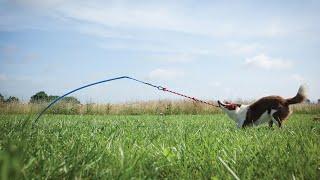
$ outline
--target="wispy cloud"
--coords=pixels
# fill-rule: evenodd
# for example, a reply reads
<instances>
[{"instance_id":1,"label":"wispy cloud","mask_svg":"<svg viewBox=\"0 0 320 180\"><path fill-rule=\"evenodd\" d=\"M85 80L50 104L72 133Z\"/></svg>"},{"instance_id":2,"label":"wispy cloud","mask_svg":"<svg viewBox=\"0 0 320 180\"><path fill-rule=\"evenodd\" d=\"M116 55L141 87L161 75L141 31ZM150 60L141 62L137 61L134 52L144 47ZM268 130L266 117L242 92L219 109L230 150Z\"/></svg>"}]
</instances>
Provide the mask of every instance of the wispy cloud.
<instances>
[{"instance_id":1,"label":"wispy cloud","mask_svg":"<svg viewBox=\"0 0 320 180\"><path fill-rule=\"evenodd\" d=\"M94 30L86 30L90 33L97 34L107 37L111 35L119 36L116 29L109 29L110 27L115 28L146 29L144 30L160 30L180 32L204 36L217 37L253 36L258 37L267 37L282 36L297 31L294 27L291 22L281 19L260 19L257 23L253 17L250 21L246 21L246 15L240 15L238 20L223 11L217 9L217 11L209 11L205 6L201 8L206 11L194 13L195 9L189 7L183 4L169 1L159 3L153 2L132 3L131 1L115 1L104 3L101 1L61 1L61 0L47 1L33 0L29 1L19 0L10 4L19 5L32 11L39 10L43 16L49 16L58 20L86 23L91 26ZM214 3L210 5L218 7L225 5L222 3ZM95 29L97 25L104 26L99 32ZM224 17L222 22L220 17ZM125 34L121 33L121 35L128 36ZM103 28L106 32L102 32ZM18 16L14 15L13 18Z\"/></svg>"},{"instance_id":2,"label":"wispy cloud","mask_svg":"<svg viewBox=\"0 0 320 180\"><path fill-rule=\"evenodd\" d=\"M89 35L94 36L101 38L111 38L128 39L137 39L135 36L130 33L129 32L118 29L116 30L109 28L102 27L98 26L89 26L83 25L79 27L78 26L78 31L81 33Z\"/></svg>"},{"instance_id":3,"label":"wispy cloud","mask_svg":"<svg viewBox=\"0 0 320 180\"><path fill-rule=\"evenodd\" d=\"M275 58L267 56L263 54L261 54L250 58L248 58L245 60L245 64L248 66L260 68L265 69L286 69L291 68L293 64L292 63L291 61L280 59L282 58Z\"/></svg>"},{"instance_id":4,"label":"wispy cloud","mask_svg":"<svg viewBox=\"0 0 320 180\"><path fill-rule=\"evenodd\" d=\"M62 14L64 16L71 19L113 27L120 27L143 28L156 28L165 29L179 27L178 24L181 24L169 9L171 8L169 7L166 8L160 5L159 6L125 3L110 3L106 4L96 3L70 3L69 5L63 6L58 9Z\"/></svg>"},{"instance_id":5,"label":"wispy cloud","mask_svg":"<svg viewBox=\"0 0 320 180\"><path fill-rule=\"evenodd\" d=\"M137 29L160 30L174 31L205 36L217 37L236 36L268 36L266 37L282 36L290 33L289 25L279 20L266 21L258 26L254 25L254 23L244 22L239 23L228 18L223 22L215 18L208 20L206 16L215 17L220 17L225 15L213 12L198 15L194 15L189 8L181 7L173 3L138 3L134 4L129 2L123 3L110 3L106 4L94 2L88 2L84 3L68 3L55 9L59 12L59 15L69 19L88 23L92 25L102 25L106 28L126 28Z\"/></svg>"},{"instance_id":6,"label":"wispy cloud","mask_svg":"<svg viewBox=\"0 0 320 180\"><path fill-rule=\"evenodd\" d=\"M183 77L185 73L181 70L175 69L167 69L157 68L159 69L155 69L150 72L148 77L149 79L160 80L166 80L179 78Z\"/></svg>"},{"instance_id":7,"label":"wispy cloud","mask_svg":"<svg viewBox=\"0 0 320 180\"><path fill-rule=\"evenodd\" d=\"M151 60L156 61L158 61L170 63L188 63L194 61L201 54L200 52L196 53L191 53L178 52L174 53L166 53L156 54L151 57Z\"/></svg>"},{"instance_id":8,"label":"wispy cloud","mask_svg":"<svg viewBox=\"0 0 320 180\"><path fill-rule=\"evenodd\" d=\"M197 56L206 55L213 52L212 51L212 50L207 49L203 49L195 47L192 45L182 45L178 47L169 43L164 43L157 41L132 40L120 41L122 40L119 40L115 41L104 41L99 43L98 46L101 48L111 50L122 50L142 52L147 52L154 53L151 57L155 60L164 60L170 62L189 62Z\"/></svg>"}]
</instances>

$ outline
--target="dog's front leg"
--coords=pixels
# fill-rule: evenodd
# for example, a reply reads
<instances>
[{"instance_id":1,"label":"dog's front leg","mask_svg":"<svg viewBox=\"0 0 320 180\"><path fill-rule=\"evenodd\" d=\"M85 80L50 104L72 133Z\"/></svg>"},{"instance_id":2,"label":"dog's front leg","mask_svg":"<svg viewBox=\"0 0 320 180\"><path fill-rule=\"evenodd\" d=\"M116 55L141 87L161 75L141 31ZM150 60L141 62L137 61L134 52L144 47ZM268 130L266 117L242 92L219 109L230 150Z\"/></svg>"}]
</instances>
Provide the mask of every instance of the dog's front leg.
<instances>
[{"instance_id":1,"label":"dog's front leg","mask_svg":"<svg viewBox=\"0 0 320 180\"><path fill-rule=\"evenodd\" d=\"M275 119L277 120L279 128L282 128L282 123L280 119L279 118Z\"/></svg>"},{"instance_id":2,"label":"dog's front leg","mask_svg":"<svg viewBox=\"0 0 320 180\"><path fill-rule=\"evenodd\" d=\"M273 121L271 119L269 122L269 127L271 128L273 125Z\"/></svg>"},{"instance_id":3,"label":"dog's front leg","mask_svg":"<svg viewBox=\"0 0 320 180\"><path fill-rule=\"evenodd\" d=\"M244 120L238 120L237 127L238 129L239 127L239 129L244 127L243 124L244 124Z\"/></svg>"},{"instance_id":4,"label":"dog's front leg","mask_svg":"<svg viewBox=\"0 0 320 180\"><path fill-rule=\"evenodd\" d=\"M238 130L239 129L243 127L242 126L239 122L237 125Z\"/></svg>"}]
</instances>

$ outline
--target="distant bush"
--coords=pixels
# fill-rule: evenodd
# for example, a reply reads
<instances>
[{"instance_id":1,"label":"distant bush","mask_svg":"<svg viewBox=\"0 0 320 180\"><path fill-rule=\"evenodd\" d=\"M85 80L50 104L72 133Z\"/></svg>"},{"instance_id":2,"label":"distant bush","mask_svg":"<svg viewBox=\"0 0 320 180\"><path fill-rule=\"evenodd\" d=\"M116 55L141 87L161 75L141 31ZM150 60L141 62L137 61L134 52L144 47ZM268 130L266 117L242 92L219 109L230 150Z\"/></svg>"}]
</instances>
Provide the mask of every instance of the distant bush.
<instances>
[{"instance_id":1,"label":"distant bush","mask_svg":"<svg viewBox=\"0 0 320 180\"><path fill-rule=\"evenodd\" d=\"M50 102L58 98L59 96L50 95L49 97L48 95L48 102Z\"/></svg>"},{"instance_id":2,"label":"distant bush","mask_svg":"<svg viewBox=\"0 0 320 180\"><path fill-rule=\"evenodd\" d=\"M0 103L2 103L6 100L4 100L4 97L1 93L0 96Z\"/></svg>"},{"instance_id":3,"label":"distant bush","mask_svg":"<svg viewBox=\"0 0 320 180\"><path fill-rule=\"evenodd\" d=\"M39 104L40 103L47 103L52 101L58 98L59 96L52 95L48 95L43 91L41 91L35 94L36 95L31 96L29 103L35 104L35 103ZM77 98L73 97L66 97L62 99L61 100L62 103L67 103L80 104L80 102Z\"/></svg>"},{"instance_id":4,"label":"distant bush","mask_svg":"<svg viewBox=\"0 0 320 180\"><path fill-rule=\"evenodd\" d=\"M19 99L17 97L11 96L9 98L5 100L5 103L19 103Z\"/></svg>"},{"instance_id":5,"label":"distant bush","mask_svg":"<svg viewBox=\"0 0 320 180\"><path fill-rule=\"evenodd\" d=\"M60 101L63 101L67 103L76 104L80 104L80 102L77 98L73 97L66 97L64 98Z\"/></svg>"},{"instance_id":6,"label":"distant bush","mask_svg":"<svg viewBox=\"0 0 320 180\"><path fill-rule=\"evenodd\" d=\"M20 102L19 98L12 96L11 96L8 98L6 100L2 94L0 94L0 102L1 104L6 103L19 103Z\"/></svg>"},{"instance_id":7,"label":"distant bush","mask_svg":"<svg viewBox=\"0 0 320 180\"><path fill-rule=\"evenodd\" d=\"M32 103L40 103L49 101L49 97L48 96L44 91L41 91L32 96L31 97L29 102Z\"/></svg>"}]
</instances>

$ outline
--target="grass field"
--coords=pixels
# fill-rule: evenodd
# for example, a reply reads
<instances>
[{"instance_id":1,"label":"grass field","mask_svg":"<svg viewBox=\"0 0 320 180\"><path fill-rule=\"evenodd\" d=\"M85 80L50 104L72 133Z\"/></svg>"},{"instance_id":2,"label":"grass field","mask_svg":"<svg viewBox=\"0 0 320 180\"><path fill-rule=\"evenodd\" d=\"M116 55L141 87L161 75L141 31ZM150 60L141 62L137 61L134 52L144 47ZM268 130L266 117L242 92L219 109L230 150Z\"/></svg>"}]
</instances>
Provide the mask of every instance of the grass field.
<instances>
[{"instance_id":1,"label":"grass field","mask_svg":"<svg viewBox=\"0 0 320 180\"><path fill-rule=\"evenodd\" d=\"M132 116L80 115L44 115L36 125L32 127L28 116L22 115L0 115L0 153L1 179L45 179L63 179L78 178L93 179L97 178L108 179L126 179L131 178L146 179L150 178L185 179L233 179L237 176L241 179L320 179L320 122L312 121L315 115L305 114L294 114L285 124L284 128L280 129L276 127L270 129L266 126L244 129L236 129L235 124L223 114L215 115L171 115L167 116L147 115Z\"/></svg>"}]
</instances>

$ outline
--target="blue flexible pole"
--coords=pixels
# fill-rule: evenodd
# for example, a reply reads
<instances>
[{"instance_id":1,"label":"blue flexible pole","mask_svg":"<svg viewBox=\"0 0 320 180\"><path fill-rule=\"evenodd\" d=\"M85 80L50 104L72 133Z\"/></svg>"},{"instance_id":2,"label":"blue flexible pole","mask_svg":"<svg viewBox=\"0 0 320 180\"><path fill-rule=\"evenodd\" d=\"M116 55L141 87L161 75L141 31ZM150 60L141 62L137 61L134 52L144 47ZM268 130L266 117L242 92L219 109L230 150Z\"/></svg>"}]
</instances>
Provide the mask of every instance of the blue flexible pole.
<instances>
[{"instance_id":1,"label":"blue flexible pole","mask_svg":"<svg viewBox=\"0 0 320 180\"><path fill-rule=\"evenodd\" d=\"M110 79L104 80L89 84L86 85L73 90L55 99L45 108L40 112L34 122L36 123L43 114L52 106L60 100L69 95L75 92L85 88L99 84L116 80L124 79L128 79L133 80L137 82L145 84L159 89L160 90L164 89L160 86L157 86L140 80L133 78L132 78L128 76L120 76L122 77L118 77Z\"/></svg>"}]
</instances>

